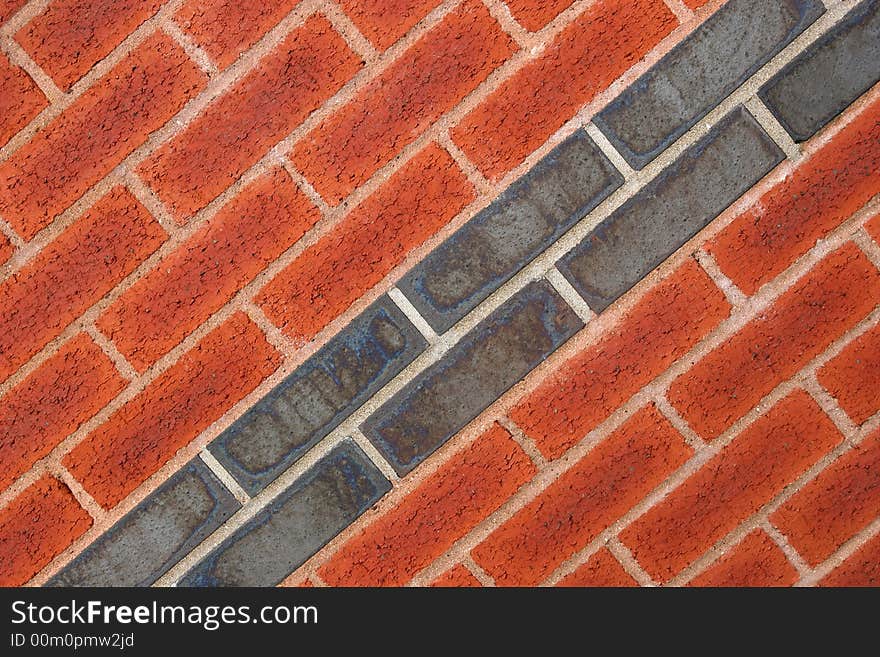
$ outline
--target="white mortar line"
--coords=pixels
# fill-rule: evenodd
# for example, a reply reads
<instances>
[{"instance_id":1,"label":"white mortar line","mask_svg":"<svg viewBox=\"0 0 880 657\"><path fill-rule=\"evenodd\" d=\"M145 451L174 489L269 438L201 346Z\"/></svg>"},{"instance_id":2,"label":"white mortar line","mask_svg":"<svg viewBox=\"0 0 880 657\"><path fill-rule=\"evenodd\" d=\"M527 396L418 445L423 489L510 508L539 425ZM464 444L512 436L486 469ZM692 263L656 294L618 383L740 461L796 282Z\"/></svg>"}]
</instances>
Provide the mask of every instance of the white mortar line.
<instances>
[{"instance_id":1,"label":"white mortar line","mask_svg":"<svg viewBox=\"0 0 880 657\"><path fill-rule=\"evenodd\" d=\"M821 564L815 568L795 585L799 587L814 586L851 557L864 545L875 538L880 532L880 516L873 521L843 544L839 549Z\"/></svg>"},{"instance_id":2,"label":"white mortar line","mask_svg":"<svg viewBox=\"0 0 880 657\"><path fill-rule=\"evenodd\" d=\"M473 576L480 582L483 587L496 587L496 581L468 555L462 559L461 564L470 571Z\"/></svg>"},{"instance_id":3,"label":"white mortar line","mask_svg":"<svg viewBox=\"0 0 880 657\"><path fill-rule=\"evenodd\" d=\"M407 318L423 336L429 344L436 344L440 339L440 337L409 300L397 287L393 287L388 291L388 295L395 304Z\"/></svg>"},{"instance_id":4,"label":"white mortar line","mask_svg":"<svg viewBox=\"0 0 880 657\"><path fill-rule=\"evenodd\" d=\"M321 8L321 12L328 20L337 32L345 36L345 40L355 53L362 58L367 66L372 65L380 54L373 45L361 32L355 24L339 6L335 0L325 0Z\"/></svg>"},{"instance_id":5,"label":"white mortar line","mask_svg":"<svg viewBox=\"0 0 880 657\"><path fill-rule=\"evenodd\" d=\"M596 314L592 310L586 302L564 276L555 266L551 266L543 276L577 315L585 325L595 318Z\"/></svg>"},{"instance_id":6,"label":"white mortar line","mask_svg":"<svg viewBox=\"0 0 880 657\"><path fill-rule=\"evenodd\" d=\"M802 157L801 149L757 95L745 101L744 105L753 117L780 148L790 160L797 161Z\"/></svg>"},{"instance_id":7,"label":"white mortar line","mask_svg":"<svg viewBox=\"0 0 880 657\"><path fill-rule=\"evenodd\" d=\"M200 451L199 456L201 460L213 473L222 483L242 506L246 505L251 499L250 495L246 492L229 472L216 458L207 448Z\"/></svg>"},{"instance_id":8,"label":"white mortar line","mask_svg":"<svg viewBox=\"0 0 880 657\"><path fill-rule=\"evenodd\" d=\"M50 469L50 473L55 475L59 479L68 487L76 500L91 517L94 522L99 522L108 514L101 506L85 489L82 485L61 463L55 465Z\"/></svg>"},{"instance_id":9,"label":"white mortar line","mask_svg":"<svg viewBox=\"0 0 880 657\"><path fill-rule=\"evenodd\" d=\"M181 29L173 19L169 19L163 23L162 28L163 32L174 40L196 64L209 79L216 77L220 72L217 66L212 60L206 51L199 46L190 36Z\"/></svg>"},{"instance_id":10,"label":"white mortar line","mask_svg":"<svg viewBox=\"0 0 880 657\"><path fill-rule=\"evenodd\" d=\"M496 418L496 422L506 430L507 430L511 437L523 450L539 470L543 469L547 465L548 461L539 450L535 442L523 432L521 428L512 420L506 417Z\"/></svg>"},{"instance_id":11,"label":"white mortar line","mask_svg":"<svg viewBox=\"0 0 880 657\"><path fill-rule=\"evenodd\" d=\"M748 297L730 278L723 273L711 253L708 252L701 248L695 252L695 258L697 262L715 284L722 292L730 304L735 309L741 307L746 301Z\"/></svg>"},{"instance_id":12,"label":"white mortar line","mask_svg":"<svg viewBox=\"0 0 880 657\"><path fill-rule=\"evenodd\" d=\"M628 181L635 175L635 171L615 147L594 123L591 121L584 126L586 132L612 164L624 178L624 181Z\"/></svg>"},{"instance_id":13,"label":"white mortar line","mask_svg":"<svg viewBox=\"0 0 880 657\"><path fill-rule=\"evenodd\" d=\"M113 363L120 374L130 382L136 379L140 376L139 372L135 368L118 349L114 343L106 336L101 332L93 322L89 322L84 326L84 330L101 350Z\"/></svg>"},{"instance_id":14,"label":"white mortar line","mask_svg":"<svg viewBox=\"0 0 880 657\"><path fill-rule=\"evenodd\" d=\"M801 578L808 576L813 571L803 558L791 544L786 536L766 517L759 525L783 553L788 561L795 569Z\"/></svg>"},{"instance_id":15,"label":"white mortar line","mask_svg":"<svg viewBox=\"0 0 880 657\"><path fill-rule=\"evenodd\" d=\"M350 436L385 477L395 486L400 480L400 477L390 464L360 429L356 428L350 432Z\"/></svg>"},{"instance_id":16,"label":"white mortar line","mask_svg":"<svg viewBox=\"0 0 880 657\"><path fill-rule=\"evenodd\" d=\"M606 547L617 560L628 574L642 587L656 587L657 583L653 579L642 567L635 558L630 550L616 536L608 541Z\"/></svg>"},{"instance_id":17,"label":"white mortar line","mask_svg":"<svg viewBox=\"0 0 880 657\"><path fill-rule=\"evenodd\" d=\"M693 19L694 15L693 11L681 0L664 0L665 4L675 15L679 22L683 24L688 22Z\"/></svg>"}]
</instances>

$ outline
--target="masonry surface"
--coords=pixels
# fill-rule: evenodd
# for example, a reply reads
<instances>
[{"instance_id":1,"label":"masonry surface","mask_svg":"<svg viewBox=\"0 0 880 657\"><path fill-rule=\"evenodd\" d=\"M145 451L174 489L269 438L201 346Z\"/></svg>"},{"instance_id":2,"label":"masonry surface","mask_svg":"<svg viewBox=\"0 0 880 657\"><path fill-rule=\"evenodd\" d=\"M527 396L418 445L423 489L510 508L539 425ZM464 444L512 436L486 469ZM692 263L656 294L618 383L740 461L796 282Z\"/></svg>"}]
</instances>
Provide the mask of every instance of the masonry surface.
<instances>
[{"instance_id":1,"label":"masonry surface","mask_svg":"<svg viewBox=\"0 0 880 657\"><path fill-rule=\"evenodd\" d=\"M274 0L254 4L221 0L0 0L0 585L225 586L880 586L880 0Z\"/></svg>"}]
</instances>

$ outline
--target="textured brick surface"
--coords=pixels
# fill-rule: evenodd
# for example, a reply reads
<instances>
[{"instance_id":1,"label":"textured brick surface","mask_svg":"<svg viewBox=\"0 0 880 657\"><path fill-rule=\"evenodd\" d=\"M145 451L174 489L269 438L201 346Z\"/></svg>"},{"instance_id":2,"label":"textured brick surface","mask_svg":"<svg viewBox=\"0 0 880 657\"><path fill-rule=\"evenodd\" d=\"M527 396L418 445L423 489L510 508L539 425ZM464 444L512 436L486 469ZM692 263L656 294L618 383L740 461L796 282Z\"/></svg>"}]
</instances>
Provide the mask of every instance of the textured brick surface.
<instances>
[{"instance_id":1,"label":"textured brick surface","mask_svg":"<svg viewBox=\"0 0 880 657\"><path fill-rule=\"evenodd\" d=\"M857 424L861 424L880 409L880 331L880 327L875 327L849 345L836 357L820 369L817 374L820 384L833 395L844 410Z\"/></svg>"},{"instance_id":2,"label":"textured brick surface","mask_svg":"<svg viewBox=\"0 0 880 657\"><path fill-rule=\"evenodd\" d=\"M18 32L15 38L62 90L66 91L98 62L108 54L145 20L155 13L162 4L161 0L62 0L52 3Z\"/></svg>"},{"instance_id":3,"label":"textured brick surface","mask_svg":"<svg viewBox=\"0 0 880 657\"><path fill-rule=\"evenodd\" d=\"M13 500L10 504L0 511L0 586L19 586L25 583L45 565L64 550L91 526L92 520L80 506L66 486L52 477L44 476Z\"/></svg>"},{"instance_id":4,"label":"textured brick surface","mask_svg":"<svg viewBox=\"0 0 880 657\"><path fill-rule=\"evenodd\" d=\"M582 438L636 392L676 361L727 316L730 307L723 295L695 262L689 261L667 279L646 294L633 309L595 343L563 364L534 392L523 399L511 412L511 418L532 438L546 458L556 458Z\"/></svg>"},{"instance_id":5,"label":"textured brick surface","mask_svg":"<svg viewBox=\"0 0 880 657\"><path fill-rule=\"evenodd\" d=\"M319 212L294 185L287 173L280 169L274 169L252 183L197 231L106 309L96 324L114 343L136 369L143 371L176 345L297 240L319 219Z\"/></svg>"},{"instance_id":6,"label":"textured brick surface","mask_svg":"<svg viewBox=\"0 0 880 657\"><path fill-rule=\"evenodd\" d=\"M168 207L177 220L182 223L212 200L333 94L358 71L361 63L324 17L314 16L293 32L240 81L216 100L184 131L161 148L140 166L139 171Z\"/></svg>"},{"instance_id":7,"label":"textured brick surface","mask_svg":"<svg viewBox=\"0 0 880 657\"><path fill-rule=\"evenodd\" d=\"M65 457L64 463L72 473L104 508L111 508L129 494L191 440L275 370L279 360L277 352L268 344L259 329L243 314L237 313L207 336L190 352L150 384L146 389L123 406Z\"/></svg>"},{"instance_id":8,"label":"textured brick surface","mask_svg":"<svg viewBox=\"0 0 880 657\"><path fill-rule=\"evenodd\" d=\"M584 131L578 131L550 153L525 176L512 185L487 208L478 214L413 269L399 282L398 287L436 331L443 332L475 307L623 183L622 178Z\"/></svg>"},{"instance_id":9,"label":"textured brick surface","mask_svg":"<svg viewBox=\"0 0 880 657\"><path fill-rule=\"evenodd\" d=\"M604 529L627 511L687 460L692 453L676 430L652 406L642 410L608 438L596 446L581 460L560 476L533 501L512 517L472 551L475 561L501 585L536 585L550 575L564 560L585 547Z\"/></svg>"},{"instance_id":10,"label":"textured brick surface","mask_svg":"<svg viewBox=\"0 0 880 657\"><path fill-rule=\"evenodd\" d=\"M318 441L329 433L422 352L427 343L390 299L383 296L237 421L208 447L247 491L254 493L263 488Z\"/></svg>"},{"instance_id":11,"label":"textured brick surface","mask_svg":"<svg viewBox=\"0 0 880 657\"><path fill-rule=\"evenodd\" d=\"M26 0L0 0L0 23L4 22L11 17L19 9L26 3Z\"/></svg>"},{"instance_id":12,"label":"textured brick surface","mask_svg":"<svg viewBox=\"0 0 880 657\"><path fill-rule=\"evenodd\" d=\"M447 223L474 197L473 189L461 171L446 152L432 143L314 245L307 249L261 291L256 300L270 319L295 339L307 340L313 337L403 260L411 249L419 246Z\"/></svg>"},{"instance_id":13,"label":"textured brick surface","mask_svg":"<svg viewBox=\"0 0 880 657\"><path fill-rule=\"evenodd\" d=\"M464 118L452 133L454 140L487 177L496 180L517 165L585 104L590 101L646 54L673 29L677 21L662 0L598 0L556 37L533 62L528 63Z\"/></svg>"},{"instance_id":14,"label":"textured brick surface","mask_svg":"<svg viewBox=\"0 0 880 657\"><path fill-rule=\"evenodd\" d=\"M820 0L729 0L694 32L612 102L594 121L632 166L640 169L696 123L822 14L825 10Z\"/></svg>"},{"instance_id":15,"label":"textured brick surface","mask_svg":"<svg viewBox=\"0 0 880 657\"><path fill-rule=\"evenodd\" d=\"M624 531L620 536L642 566L658 581L667 581L777 494L841 441L842 436L805 391L795 391L759 419L686 481Z\"/></svg>"},{"instance_id":16,"label":"textured brick surface","mask_svg":"<svg viewBox=\"0 0 880 657\"><path fill-rule=\"evenodd\" d=\"M771 516L771 520L788 538L791 544L806 561L814 566L822 562L832 554L848 539L880 515L880 430L836 461Z\"/></svg>"},{"instance_id":17,"label":"textured brick surface","mask_svg":"<svg viewBox=\"0 0 880 657\"><path fill-rule=\"evenodd\" d=\"M742 107L735 110L705 137L685 152L679 159L592 231L578 246L560 260L559 269L596 312L603 310L681 246L773 168L783 157L782 152Z\"/></svg>"},{"instance_id":18,"label":"textured brick surface","mask_svg":"<svg viewBox=\"0 0 880 657\"><path fill-rule=\"evenodd\" d=\"M221 525L240 505L198 457L189 463L124 517L49 582L50 586L149 586L183 556Z\"/></svg>"},{"instance_id":19,"label":"textured brick surface","mask_svg":"<svg viewBox=\"0 0 880 657\"><path fill-rule=\"evenodd\" d=\"M0 462L4 463L0 475L0 490L4 489L38 460L47 455L54 447L102 408L124 387L124 382L111 362L86 334L79 334L68 342L56 353L0 400Z\"/></svg>"},{"instance_id":20,"label":"textured brick surface","mask_svg":"<svg viewBox=\"0 0 880 657\"><path fill-rule=\"evenodd\" d=\"M72 321L110 290L162 244L165 234L161 227L125 189L117 187L100 200L82 217L63 232L22 269L0 284L0 379L5 379L57 335Z\"/></svg>"},{"instance_id":21,"label":"textured brick surface","mask_svg":"<svg viewBox=\"0 0 880 657\"><path fill-rule=\"evenodd\" d=\"M175 22L200 46L205 50L221 70L233 63L240 54L255 43L288 13L299 4L299 0L263 0L259 2L241 2L234 0L190 0L182 5L175 15Z\"/></svg>"},{"instance_id":22,"label":"textured brick surface","mask_svg":"<svg viewBox=\"0 0 880 657\"><path fill-rule=\"evenodd\" d=\"M572 4L573 0L546 0L542 2L535 2L531 0L505 0L513 16L522 26L531 31L537 31L544 27L562 11Z\"/></svg>"},{"instance_id":23,"label":"textured brick surface","mask_svg":"<svg viewBox=\"0 0 880 657\"><path fill-rule=\"evenodd\" d=\"M13 254L15 249L9 240L5 235L0 234L0 265L4 264Z\"/></svg>"},{"instance_id":24,"label":"textured brick surface","mask_svg":"<svg viewBox=\"0 0 880 657\"><path fill-rule=\"evenodd\" d=\"M430 11L440 4L441 0L339 0L340 5L361 31L376 47L384 50L401 37Z\"/></svg>"},{"instance_id":25,"label":"textured brick surface","mask_svg":"<svg viewBox=\"0 0 880 657\"><path fill-rule=\"evenodd\" d=\"M322 579L330 585L361 586L402 586L478 523L493 512L535 474L535 466L504 428L496 425L465 450L457 454L391 510L346 543L319 572Z\"/></svg>"},{"instance_id":26,"label":"textured brick surface","mask_svg":"<svg viewBox=\"0 0 880 657\"><path fill-rule=\"evenodd\" d=\"M852 587L858 586L865 587L880 587L880 535L877 535L822 580L819 586Z\"/></svg>"},{"instance_id":27,"label":"textured brick surface","mask_svg":"<svg viewBox=\"0 0 880 657\"><path fill-rule=\"evenodd\" d=\"M35 83L25 71L11 63L4 53L0 53L0 118L0 146L2 146L40 112L47 104L47 100Z\"/></svg>"},{"instance_id":28,"label":"textured brick surface","mask_svg":"<svg viewBox=\"0 0 880 657\"><path fill-rule=\"evenodd\" d=\"M793 585L799 578L796 570L788 561L783 552L763 530L755 530L749 534L739 543L707 570L690 582L690 586L711 587L781 587Z\"/></svg>"},{"instance_id":29,"label":"textured brick surface","mask_svg":"<svg viewBox=\"0 0 880 657\"><path fill-rule=\"evenodd\" d=\"M479 581L464 565L457 565L433 581L431 586L435 587L456 588L477 588L482 586Z\"/></svg>"},{"instance_id":30,"label":"textured brick surface","mask_svg":"<svg viewBox=\"0 0 880 657\"><path fill-rule=\"evenodd\" d=\"M783 69L761 89L760 96L796 141L805 141L880 79L880 66L876 65L880 57L880 0L867 0L855 8L844 21Z\"/></svg>"},{"instance_id":31,"label":"textured brick surface","mask_svg":"<svg viewBox=\"0 0 880 657\"><path fill-rule=\"evenodd\" d=\"M880 100L867 108L824 147L798 166L791 174L774 186L707 245L721 269L747 294L752 294L763 284L771 280L828 233L858 210L872 197L880 192Z\"/></svg>"},{"instance_id":32,"label":"textured brick surface","mask_svg":"<svg viewBox=\"0 0 880 657\"><path fill-rule=\"evenodd\" d=\"M695 430L705 438L714 438L750 409L777 385L788 378L874 308L880 295L880 273L854 245L849 244L830 255L783 295L770 307L672 383L667 397Z\"/></svg>"},{"instance_id":33,"label":"textured brick surface","mask_svg":"<svg viewBox=\"0 0 880 657\"><path fill-rule=\"evenodd\" d=\"M584 325L547 282L539 282L528 285L476 327L437 363L426 370L396 394L362 424L363 431L400 475L408 472L445 442Z\"/></svg>"},{"instance_id":34,"label":"textured brick surface","mask_svg":"<svg viewBox=\"0 0 880 657\"><path fill-rule=\"evenodd\" d=\"M354 443L348 439L312 467L254 518L223 542L180 581L182 586L264 586L277 584L386 493L391 486Z\"/></svg>"},{"instance_id":35,"label":"textured brick surface","mask_svg":"<svg viewBox=\"0 0 880 657\"><path fill-rule=\"evenodd\" d=\"M557 586L566 587L633 587L637 585L635 581L626 571L620 563L607 548L602 548L585 563L572 573L561 580Z\"/></svg>"},{"instance_id":36,"label":"textured brick surface","mask_svg":"<svg viewBox=\"0 0 880 657\"><path fill-rule=\"evenodd\" d=\"M29 238L51 221L147 139L148 135L167 121L204 85L205 77L169 37L159 34L149 38L126 57L35 137L0 165L0 213L22 236Z\"/></svg>"},{"instance_id":37,"label":"textured brick surface","mask_svg":"<svg viewBox=\"0 0 880 657\"><path fill-rule=\"evenodd\" d=\"M513 53L515 46L482 4L474 0L467 0L463 4L409 49L403 56L367 85L346 105L317 127L294 147L291 156L297 166L326 200L335 206L421 133L432 123L474 89L498 66Z\"/></svg>"}]
</instances>

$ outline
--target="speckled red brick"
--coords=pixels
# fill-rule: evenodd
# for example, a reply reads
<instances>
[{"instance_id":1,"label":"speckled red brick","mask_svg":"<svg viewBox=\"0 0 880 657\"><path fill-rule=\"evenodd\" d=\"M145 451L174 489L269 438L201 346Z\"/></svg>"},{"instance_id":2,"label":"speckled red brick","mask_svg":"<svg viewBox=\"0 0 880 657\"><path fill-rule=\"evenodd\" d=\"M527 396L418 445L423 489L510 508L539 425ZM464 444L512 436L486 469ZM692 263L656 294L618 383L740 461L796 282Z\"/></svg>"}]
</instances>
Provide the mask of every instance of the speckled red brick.
<instances>
[{"instance_id":1,"label":"speckled red brick","mask_svg":"<svg viewBox=\"0 0 880 657\"><path fill-rule=\"evenodd\" d=\"M293 148L291 156L296 165L322 196L334 206L338 203L470 92L516 50L514 43L491 16L485 6L475 0L468 0L420 40L395 62L361 90L349 103L318 126Z\"/></svg>"},{"instance_id":2,"label":"speckled red brick","mask_svg":"<svg viewBox=\"0 0 880 657\"><path fill-rule=\"evenodd\" d=\"M48 103L42 92L28 74L21 68L12 64L5 54L0 51L0 118L0 146L5 145L17 132L28 124ZM0 261L2 261L2 253L0 253Z\"/></svg>"},{"instance_id":3,"label":"speckled red brick","mask_svg":"<svg viewBox=\"0 0 880 657\"><path fill-rule=\"evenodd\" d=\"M12 244L9 240L5 235L0 234L0 265L4 264L13 254L15 250Z\"/></svg>"},{"instance_id":4,"label":"speckled red brick","mask_svg":"<svg viewBox=\"0 0 880 657\"><path fill-rule=\"evenodd\" d=\"M72 321L109 291L161 245L165 238L164 230L124 188L117 187L101 199L84 215L48 245L25 267L0 284L0 380L4 380L64 329Z\"/></svg>"},{"instance_id":5,"label":"speckled red brick","mask_svg":"<svg viewBox=\"0 0 880 657\"><path fill-rule=\"evenodd\" d=\"M143 371L171 349L224 304L249 281L299 239L320 217L318 210L294 185L287 173L281 169L275 169L253 182L181 245L106 309L97 322L98 326L138 370Z\"/></svg>"},{"instance_id":6,"label":"speckled red brick","mask_svg":"<svg viewBox=\"0 0 880 657\"><path fill-rule=\"evenodd\" d=\"M11 18L13 14L25 4L27 0L0 0L0 24Z\"/></svg>"},{"instance_id":7,"label":"speckled red brick","mask_svg":"<svg viewBox=\"0 0 880 657\"><path fill-rule=\"evenodd\" d=\"M113 399L125 384L112 363L85 333L81 333L73 338L29 376L0 399L0 461L5 465L0 472L0 490L4 489L32 466L34 462L45 456L60 442Z\"/></svg>"},{"instance_id":8,"label":"speckled red brick","mask_svg":"<svg viewBox=\"0 0 880 657\"><path fill-rule=\"evenodd\" d=\"M635 393L679 358L727 316L730 306L721 292L695 262L690 261L646 294L619 323L596 343L564 364L511 411L511 417L537 444L542 453L549 458L556 458L581 439Z\"/></svg>"},{"instance_id":9,"label":"speckled red brick","mask_svg":"<svg viewBox=\"0 0 880 657\"><path fill-rule=\"evenodd\" d=\"M531 586L541 582L568 557L587 546L597 535L627 511L687 460L692 452L680 435L654 407L647 407L639 412L606 440L595 446L583 459L561 475L535 499L497 529L471 552L475 560L499 585Z\"/></svg>"},{"instance_id":10,"label":"speckled red brick","mask_svg":"<svg viewBox=\"0 0 880 657\"><path fill-rule=\"evenodd\" d=\"M454 456L388 513L382 516L345 544L318 573L328 585L399 586L404 584L482 520L493 512L535 474L535 466L504 429L496 425L463 452Z\"/></svg>"},{"instance_id":11,"label":"speckled red brick","mask_svg":"<svg viewBox=\"0 0 880 657\"><path fill-rule=\"evenodd\" d=\"M65 485L52 477L44 476L13 500L10 504L0 511L0 586L19 586L27 582L42 568L80 536L92 525L92 519L82 508Z\"/></svg>"},{"instance_id":12,"label":"speckled red brick","mask_svg":"<svg viewBox=\"0 0 880 657\"><path fill-rule=\"evenodd\" d=\"M332 95L359 70L361 63L326 19L316 14L295 30L241 80L217 99L181 133L157 151L140 166L139 171L168 207L178 222L182 223L212 200Z\"/></svg>"},{"instance_id":13,"label":"speckled red brick","mask_svg":"<svg viewBox=\"0 0 880 657\"><path fill-rule=\"evenodd\" d=\"M505 0L515 20L528 30L535 31L542 29L561 12L572 4L572 0L546 0L542 2L535 2L531 0Z\"/></svg>"},{"instance_id":14,"label":"speckled red brick","mask_svg":"<svg viewBox=\"0 0 880 657\"><path fill-rule=\"evenodd\" d=\"M236 0L191 0L182 5L175 15L175 21L200 46L205 50L221 70L233 63L241 53L253 45L299 4L299 0L263 0L259 2L243 2Z\"/></svg>"},{"instance_id":15,"label":"speckled red brick","mask_svg":"<svg viewBox=\"0 0 880 657\"><path fill-rule=\"evenodd\" d=\"M759 419L686 481L621 533L621 538L642 566L658 581L666 582L777 494L786 486L842 441L843 437L807 393L799 390L792 393Z\"/></svg>"},{"instance_id":16,"label":"speckled red brick","mask_svg":"<svg viewBox=\"0 0 880 657\"><path fill-rule=\"evenodd\" d=\"M817 374L820 384L834 396L843 409L856 424L862 424L880 409L880 327L876 326L850 344L838 355L822 367Z\"/></svg>"},{"instance_id":17,"label":"speckled red brick","mask_svg":"<svg viewBox=\"0 0 880 657\"><path fill-rule=\"evenodd\" d=\"M435 587L454 588L477 588L482 586L480 582L476 578L465 566L459 564L436 579L432 582L431 586Z\"/></svg>"},{"instance_id":18,"label":"speckled red brick","mask_svg":"<svg viewBox=\"0 0 880 657\"><path fill-rule=\"evenodd\" d=\"M102 506L109 509L124 498L177 452L276 369L280 357L256 325L242 313L237 313L201 340L199 344L90 434L64 460L65 465Z\"/></svg>"},{"instance_id":19,"label":"speckled red brick","mask_svg":"<svg viewBox=\"0 0 880 657\"><path fill-rule=\"evenodd\" d=\"M168 120L204 85L205 77L178 46L165 35L156 34L145 41L31 140L0 165L0 213L24 238L30 238L57 216Z\"/></svg>"},{"instance_id":20,"label":"speckled red brick","mask_svg":"<svg viewBox=\"0 0 880 657\"><path fill-rule=\"evenodd\" d=\"M783 552L764 531L759 529L749 534L708 569L690 582L689 586L708 587L785 587L793 585L799 578L797 571L788 560Z\"/></svg>"},{"instance_id":21,"label":"speckled red brick","mask_svg":"<svg viewBox=\"0 0 880 657\"><path fill-rule=\"evenodd\" d=\"M441 0L339 0L339 4L359 29L377 48L386 49L406 33L414 25L432 10L440 4Z\"/></svg>"},{"instance_id":22,"label":"speckled red brick","mask_svg":"<svg viewBox=\"0 0 880 657\"><path fill-rule=\"evenodd\" d=\"M145 20L155 13L162 4L161 0L59 0L54 2L17 32L15 38L62 90L66 91L98 62L106 56Z\"/></svg>"},{"instance_id":23,"label":"speckled red brick","mask_svg":"<svg viewBox=\"0 0 880 657\"><path fill-rule=\"evenodd\" d=\"M850 557L819 582L819 586L832 587L880 587L880 533L866 543Z\"/></svg>"},{"instance_id":24,"label":"speckled red brick","mask_svg":"<svg viewBox=\"0 0 880 657\"><path fill-rule=\"evenodd\" d=\"M473 188L447 152L432 144L427 147L319 241L306 250L262 290L256 299L270 319L292 337L299 340L309 340L379 281L413 249L435 233L474 198Z\"/></svg>"},{"instance_id":25,"label":"speckled red brick","mask_svg":"<svg viewBox=\"0 0 880 657\"><path fill-rule=\"evenodd\" d=\"M589 560L559 582L556 586L563 587L632 587L637 586L637 582L626 571L621 564L607 548L603 548L589 558Z\"/></svg>"},{"instance_id":26,"label":"speckled red brick","mask_svg":"<svg viewBox=\"0 0 880 657\"><path fill-rule=\"evenodd\" d=\"M488 178L499 179L539 146L583 105L591 100L659 43L677 24L675 17L661 0L599 0L560 33L536 60L527 64L464 118L452 133L454 140Z\"/></svg>"},{"instance_id":27,"label":"speckled red brick","mask_svg":"<svg viewBox=\"0 0 880 657\"><path fill-rule=\"evenodd\" d=\"M866 224L866 228L867 232L871 235L878 244L880 244L880 213Z\"/></svg>"}]
</instances>

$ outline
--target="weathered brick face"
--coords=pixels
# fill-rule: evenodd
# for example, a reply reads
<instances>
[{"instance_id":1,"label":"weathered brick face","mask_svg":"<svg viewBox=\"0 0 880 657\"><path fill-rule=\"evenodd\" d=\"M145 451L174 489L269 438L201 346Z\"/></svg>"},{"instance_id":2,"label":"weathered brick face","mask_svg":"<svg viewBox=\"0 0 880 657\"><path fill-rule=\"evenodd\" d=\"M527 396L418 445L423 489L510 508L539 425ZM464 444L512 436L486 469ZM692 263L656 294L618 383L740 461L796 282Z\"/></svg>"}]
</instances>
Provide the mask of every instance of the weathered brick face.
<instances>
[{"instance_id":1,"label":"weathered brick face","mask_svg":"<svg viewBox=\"0 0 880 657\"><path fill-rule=\"evenodd\" d=\"M876 586L880 579L880 0L548 0L185 0L0 2L0 585L367 586Z\"/></svg>"}]
</instances>

